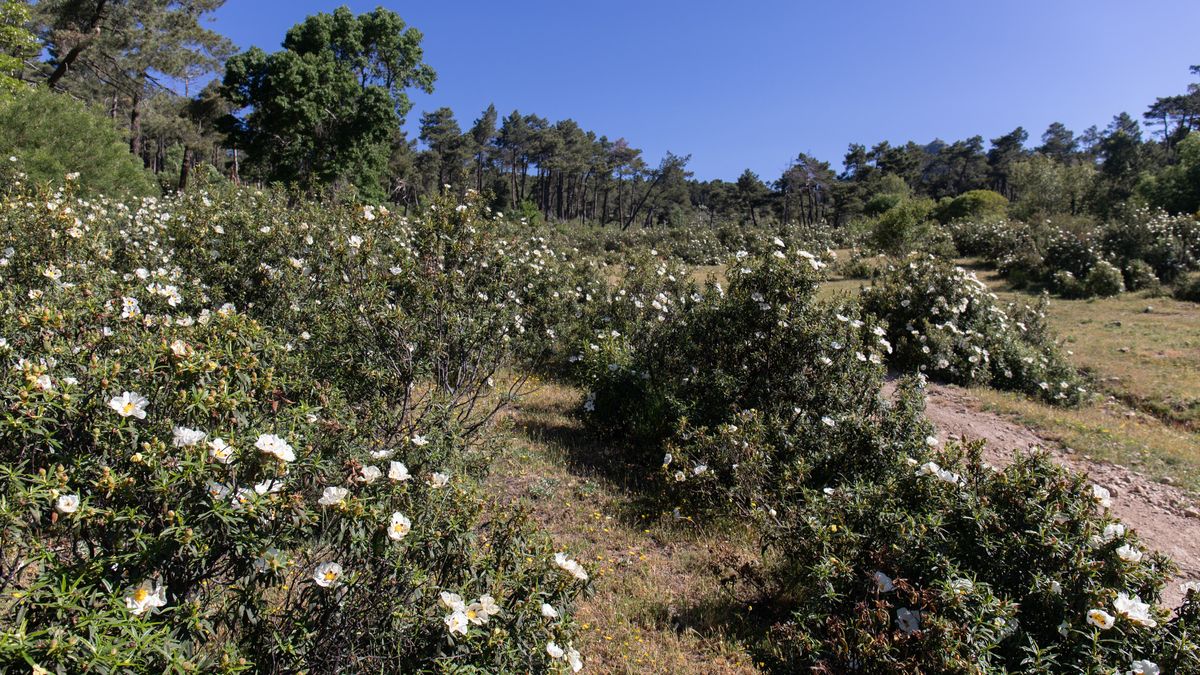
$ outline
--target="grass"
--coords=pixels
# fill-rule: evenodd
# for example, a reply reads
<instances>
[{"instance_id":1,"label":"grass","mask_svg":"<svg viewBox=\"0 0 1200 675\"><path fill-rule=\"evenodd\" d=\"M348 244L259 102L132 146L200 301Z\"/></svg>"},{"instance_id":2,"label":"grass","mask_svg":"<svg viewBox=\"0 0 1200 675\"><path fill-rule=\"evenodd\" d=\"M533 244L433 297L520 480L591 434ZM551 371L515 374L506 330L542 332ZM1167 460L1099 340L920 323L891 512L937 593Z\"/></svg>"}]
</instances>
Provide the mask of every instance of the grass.
<instances>
[{"instance_id":1,"label":"grass","mask_svg":"<svg viewBox=\"0 0 1200 675\"><path fill-rule=\"evenodd\" d=\"M701 530L687 521L677 521L635 489L634 473L617 463L618 454L592 437L570 414L582 396L578 390L555 384L545 384L524 400L512 417L511 447L496 461L490 480L505 500L523 505L556 543L586 566L594 581L595 593L581 600L574 612L582 630L578 647L586 655L588 672L714 674L758 672L749 650L735 634L749 619L738 618L751 613L752 604L737 601L723 583L732 565L753 555L747 533L718 528Z\"/></svg>"}]
</instances>

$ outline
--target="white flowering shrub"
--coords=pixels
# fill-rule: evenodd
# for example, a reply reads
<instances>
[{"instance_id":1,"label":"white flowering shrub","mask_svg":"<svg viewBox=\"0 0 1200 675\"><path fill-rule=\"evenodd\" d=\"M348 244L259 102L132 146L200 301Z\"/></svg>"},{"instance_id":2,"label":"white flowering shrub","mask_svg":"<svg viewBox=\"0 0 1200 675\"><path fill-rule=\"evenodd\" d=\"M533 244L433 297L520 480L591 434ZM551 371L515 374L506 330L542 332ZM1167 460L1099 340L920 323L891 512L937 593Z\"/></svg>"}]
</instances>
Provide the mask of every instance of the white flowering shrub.
<instances>
[{"instance_id":1,"label":"white flowering shrub","mask_svg":"<svg viewBox=\"0 0 1200 675\"><path fill-rule=\"evenodd\" d=\"M368 209L312 208L293 224L270 195L238 192L131 204L75 200L68 194L28 193L0 202L0 472L0 665L56 671L311 671L358 670L488 672L573 670L583 662L572 646L571 604L588 574L514 513L491 509L479 481L493 437L486 422L507 393L499 372L515 353L523 315L512 301L485 302L476 294L508 285L517 273L493 264L495 247L472 236L471 207L411 223L410 257L394 249L372 253L369 244L404 226ZM277 252L305 254L297 264L276 258Z\"/></svg>"},{"instance_id":2,"label":"white flowering shrub","mask_svg":"<svg viewBox=\"0 0 1200 675\"><path fill-rule=\"evenodd\" d=\"M781 605L791 608L791 618L774 626L770 639L779 670L833 672L1130 672L1138 661L1154 663L1163 672L1193 672L1200 664L1200 598L1194 594L1174 618L1156 602L1174 567L1163 556L1149 552L1106 511L1102 492L1038 454L1027 454L1002 471L981 462L979 444L903 458L888 466L888 476L819 492L815 490L779 504L775 526L765 534L773 549Z\"/></svg>"},{"instance_id":3,"label":"white flowering shrub","mask_svg":"<svg viewBox=\"0 0 1200 675\"><path fill-rule=\"evenodd\" d=\"M1044 306L1002 308L995 296L972 274L947 262L915 255L879 277L862 294L863 311L885 319L893 349L889 362L902 370L920 372L938 380L971 385L989 384L997 388L1022 392L1050 403L1068 405L1077 403L1086 394L1079 375L1067 361L1051 337L1045 320Z\"/></svg>"}]
</instances>

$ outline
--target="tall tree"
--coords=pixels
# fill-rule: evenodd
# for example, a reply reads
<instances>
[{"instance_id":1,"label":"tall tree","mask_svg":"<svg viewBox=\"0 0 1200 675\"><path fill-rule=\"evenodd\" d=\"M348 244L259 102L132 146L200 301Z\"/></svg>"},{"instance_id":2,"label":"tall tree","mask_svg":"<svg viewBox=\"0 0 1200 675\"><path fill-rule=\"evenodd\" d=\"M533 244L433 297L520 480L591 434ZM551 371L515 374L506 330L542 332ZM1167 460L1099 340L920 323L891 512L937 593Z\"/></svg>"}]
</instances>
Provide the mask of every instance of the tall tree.
<instances>
[{"instance_id":1,"label":"tall tree","mask_svg":"<svg viewBox=\"0 0 1200 675\"><path fill-rule=\"evenodd\" d=\"M357 16L345 8L312 16L288 31L282 50L269 54L255 47L228 60L223 89L241 112L230 127L235 143L248 151L248 169L264 180L294 182L308 190L323 184L352 183L370 197L384 198L388 191L386 169L402 118L412 108L406 91L414 86L430 93L436 74L422 60L421 31L407 27L397 13L382 8Z\"/></svg>"},{"instance_id":2,"label":"tall tree","mask_svg":"<svg viewBox=\"0 0 1200 675\"><path fill-rule=\"evenodd\" d=\"M475 164L475 188L477 192L483 193L485 164L491 160L491 155L496 134L497 112L494 105L489 104L488 108L475 121L469 133Z\"/></svg>"},{"instance_id":3,"label":"tall tree","mask_svg":"<svg viewBox=\"0 0 1200 675\"><path fill-rule=\"evenodd\" d=\"M10 96L24 86L20 76L25 68L25 60L36 57L40 46L36 37L27 27L31 16L30 8L24 0L0 0L0 100Z\"/></svg>"},{"instance_id":4,"label":"tall tree","mask_svg":"<svg viewBox=\"0 0 1200 675\"><path fill-rule=\"evenodd\" d=\"M1072 131L1060 122L1052 122L1041 136L1041 145L1037 147L1036 151L1061 163L1065 163L1073 159L1078 150L1079 142Z\"/></svg>"},{"instance_id":5,"label":"tall tree","mask_svg":"<svg viewBox=\"0 0 1200 675\"><path fill-rule=\"evenodd\" d=\"M991 140L991 147L987 153L988 175L989 181L993 190L1003 195L1011 200L1012 196L1008 183L1012 164L1028 155L1024 146L1029 134L1022 127L1018 127L1011 132Z\"/></svg>"}]
</instances>

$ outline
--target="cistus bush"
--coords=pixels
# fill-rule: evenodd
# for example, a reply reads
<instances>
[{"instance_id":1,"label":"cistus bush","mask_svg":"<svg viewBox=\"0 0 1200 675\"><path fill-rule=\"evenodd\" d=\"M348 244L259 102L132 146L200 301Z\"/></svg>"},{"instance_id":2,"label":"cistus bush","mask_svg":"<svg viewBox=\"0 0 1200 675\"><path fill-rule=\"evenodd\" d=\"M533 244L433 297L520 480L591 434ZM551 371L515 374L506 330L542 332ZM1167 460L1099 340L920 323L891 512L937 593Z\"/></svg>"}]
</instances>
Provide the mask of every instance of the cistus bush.
<instances>
[{"instance_id":1,"label":"cistus bush","mask_svg":"<svg viewBox=\"0 0 1200 675\"><path fill-rule=\"evenodd\" d=\"M496 442L487 420L509 391L501 367L514 357L526 311L504 292L528 267L496 266L488 222L475 206L449 204L408 224L377 209L313 208L294 220L277 208L277 195L238 192L127 204L34 192L0 202L0 360L0 468L0 665L63 672L316 671L348 670L542 672L580 666L568 610L588 575L513 512L486 510L482 458ZM543 603L556 607L561 618L546 619Z\"/></svg>"},{"instance_id":2,"label":"cistus bush","mask_svg":"<svg viewBox=\"0 0 1200 675\"><path fill-rule=\"evenodd\" d=\"M764 537L777 552L772 562L781 598L791 615L770 631L775 670L790 672L1194 672L1200 665L1200 599L1193 595L1173 618L1156 601L1175 568L1164 556L1146 551L1136 537L1106 512L1103 492L1054 464L1042 453L1023 454L1002 471L985 464L979 444L899 458L878 477L781 503Z\"/></svg>"},{"instance_id":3,"label":"cistus bush","mask_svg":"<svg viewBox=\"0 0 1200 675\"><path fill-rule=\"evenodd\" d=\"M1083 289L1088 296L1108 297L1120 294L1125 291L1124 279L1121 270L1106 261L1099 261L1089 271L1083 282Z\"/></svg>"},{"instance_id":4,"label":"cistus bush","mask_svg":"<svg viewBox=\"0 0 1200 675\"><path fill-rule=\"evenodd\" d=\"M1050 403L1067 405L1079 402L1085 393L1079 374L1071 367L1050 335L1046 325L1044 307L1001 307L995 296L974 275L947 262L928 257L913 256L874 281L862 294L863 310L888 322L887 336L894 348L888 363L906 372L921 372L936 380L969 385L989 384L1002 389L1022 392Z\"/></svg>"}]
</instances>

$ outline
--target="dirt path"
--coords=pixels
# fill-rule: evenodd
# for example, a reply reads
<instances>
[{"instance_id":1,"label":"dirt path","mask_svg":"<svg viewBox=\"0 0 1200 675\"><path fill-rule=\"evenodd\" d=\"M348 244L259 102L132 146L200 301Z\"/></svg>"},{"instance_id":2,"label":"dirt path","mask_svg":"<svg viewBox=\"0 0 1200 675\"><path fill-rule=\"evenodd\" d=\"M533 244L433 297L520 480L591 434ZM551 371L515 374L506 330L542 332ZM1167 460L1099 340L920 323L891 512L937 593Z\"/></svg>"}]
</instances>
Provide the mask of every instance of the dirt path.
<instances>
[{"instance_id":1,"label":"dirt path","mask_svg":"<svg viewBox=\"0 0 1200 675\"><path fill-rule=\"evenodd\" d=\"M1076 471L1087 474L1096 483L1108 489L1112 493L1114 513L1136 532L1148 546L1171 557L1180 568L1180 574L1164 592L1164 603L1174 608L1183 600L1179 585L1184 581L1200 579L1200 500L1181 489L1154 481L1124 466L1097 461L1042 438L1030 429L989 412L981 411L969 393L958 387L930 384L927 396L927 415L944 438L984 439L987 443L986 457L995 464L1007 464L1014 451L1036 446L1049 450L1054 460Z\"/></svg>"}]
</instances>

